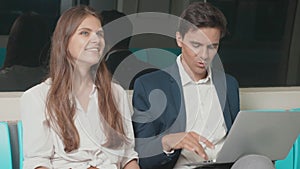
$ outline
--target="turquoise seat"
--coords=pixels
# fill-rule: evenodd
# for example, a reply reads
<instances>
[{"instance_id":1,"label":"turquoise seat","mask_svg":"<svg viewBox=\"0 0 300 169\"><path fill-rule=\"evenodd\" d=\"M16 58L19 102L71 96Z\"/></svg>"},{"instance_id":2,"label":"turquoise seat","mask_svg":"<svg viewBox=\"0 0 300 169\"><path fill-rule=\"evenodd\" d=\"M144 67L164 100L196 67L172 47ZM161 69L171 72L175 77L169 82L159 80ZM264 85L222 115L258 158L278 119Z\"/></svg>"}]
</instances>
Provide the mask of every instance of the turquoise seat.
<instances>
[{"instance_id":1,"label":"turquoise seat","mask_svg":"<svg viewBox=\"0 0 300 169\"><path fill-rule=\"evenodd\" d=\"M287 110L283 109L252 109L248 110L244 110L242 111L253 112L258 112L256 111L265 112L284 112Z\"/></svg>"},{"instance_id":2,"label":"turquoise seat","mask_svg":"<svg viewBox=\"0 0 300 169\"><path fill-rule=\"evenodd\" d=\"M294 164L294 169L300 169L300 135L294 144L294 159L295 157Z\"/></svg>"},{"instance_id":3,"label":"turquoise seat","mask_svg":"<svg viewBox=\"0 0 300 169\"><path fill-rule=\"evenodd\" d=\"M3 169L12 169L12 160L11 149L10 140L8 124L5 122L0 122L0 168Z\"/></svg>"},{"instance_id":4,"label":"turquoise seat","mask_svg":"<svg viewBox=\"0 0 300 169\"><path fill-rule=\"evenodd\" d=\"M278 169L294 169L294 146L293 146L285 159L281 160L277 160L275 163L275 168Z\"/></svg>"},{"instance_id":5,"label":"turquoise seat","mask_svg":"<svg viewBox=\"0 0 300 169\"><path fill-rule=\"evenodd\" d=\"M300 169L300 136L298 136L298 138L294 144L294 169ZM291 109L291 111L298 112L300 112L300 108L294 108L296 109Z\"/></svg>"},{"instance_id":6,"label":"turquoise seat","mask_svg":"<svg viewBox=\"0 0 300 169\"><path fill-rule=\"evenodd\" d=\"M19 165L20 169L24 168L23 167L23 135L22 122L20 121L18 121L17 126L18 130L18 134L19 150Z\"/></svg>"}]
</instances>

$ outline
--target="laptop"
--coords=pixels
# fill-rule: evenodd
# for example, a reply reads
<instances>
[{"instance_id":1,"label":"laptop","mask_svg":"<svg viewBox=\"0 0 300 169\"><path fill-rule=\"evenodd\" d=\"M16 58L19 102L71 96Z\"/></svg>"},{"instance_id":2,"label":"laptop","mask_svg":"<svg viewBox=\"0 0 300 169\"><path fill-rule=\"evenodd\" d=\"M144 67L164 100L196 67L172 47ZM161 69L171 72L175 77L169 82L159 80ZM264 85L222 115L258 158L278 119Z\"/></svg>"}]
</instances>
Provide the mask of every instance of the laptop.
<instances>
[{"instance_id":1,"label":"laptop","mask_svg":"<svg viewBox=\"0 0 300 169\"><path fill-rule=\"evenodd\" d=\"M219 152L216 159L202 162L185 164L187 166L201 167L202 166L215 165L235 162L239 158L245 155L254 154L267 156L269 158L273 161L276 160L280 160L285 158L289 152L295 141L300 133L300 112L296 112L273 110L265 111L267 110L257 110L255 111L240 111L236 118L234 123L231 128L228 134L223 146Z\"/></svg>"}]
</instances>

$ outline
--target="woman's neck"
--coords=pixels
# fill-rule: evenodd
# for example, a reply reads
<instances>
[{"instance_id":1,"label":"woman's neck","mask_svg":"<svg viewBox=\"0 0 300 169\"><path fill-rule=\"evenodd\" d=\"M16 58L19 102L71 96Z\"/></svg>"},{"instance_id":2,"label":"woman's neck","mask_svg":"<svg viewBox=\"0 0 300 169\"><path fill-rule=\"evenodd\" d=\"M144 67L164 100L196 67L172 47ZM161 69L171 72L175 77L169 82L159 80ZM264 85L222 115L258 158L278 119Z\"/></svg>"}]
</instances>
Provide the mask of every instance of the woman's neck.
<instances>
[{"instance_id":1,"label":"woman's neck","mask_svg":"<svg viewBox=\"0 0 300 169\"><path fill-rule=\"evenodd\" d=\"M81 106L85 112L87 111L88 107L90 93L92 92L93 88L93 83L94 85L92 78L90 74L86 75L87 76L82 76L78 73L76 74L73 80L73 92L75 95Z\"/></svg>"},{"instance_id":2,"label":"woman's neck","mask_svg":"<svg viewBox=\"0 0 300 169\"><path fill-rule=\"evenodd\" d=\"M74 91L77 96L77 93L86 89L91 89L92 85L94 84L93 79L91 76L90 72L89 71L85 71L78 69L77 69L74 74L73 83L73 89L76 91Z\"/></svg>"}]
</instances>

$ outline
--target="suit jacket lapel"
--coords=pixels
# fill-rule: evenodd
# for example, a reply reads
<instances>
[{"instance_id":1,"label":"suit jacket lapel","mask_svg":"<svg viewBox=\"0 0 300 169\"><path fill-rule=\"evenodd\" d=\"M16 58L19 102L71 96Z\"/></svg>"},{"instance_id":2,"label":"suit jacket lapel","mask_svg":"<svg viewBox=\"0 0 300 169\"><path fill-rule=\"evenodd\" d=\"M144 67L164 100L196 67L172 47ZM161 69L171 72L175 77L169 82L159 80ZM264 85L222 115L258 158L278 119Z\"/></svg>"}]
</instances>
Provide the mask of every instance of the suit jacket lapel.
<instances>
[{"instance_id":1,"label":"suit jacket lapel","mask_svg":"<svg viewBox=\"0 0 300 169\"><path fill-rule=\"evenodd\" d=\"M223 112L224 119L227 127L227 129L229 129L232 123L232 119L230 111L228 105L229 107L228 103L227 92L231 92L226 90L229 88L227 86L226 75L225 73L221 71L217 71L213 70L212 73L213 82L216 89L220 104L221 108Z\"/></svg>"},{"instance_id":2,"label":"suit jacket lapel","mask_svg":"<svg viewBox=\"0 0 300 169\"><path fill-rule=\"evenodd\" d=\"M170 75L169 78L169 82L171 90L170 89L171 93L173 100L172 100L176 108L176 109L179 113L178 118L182 119L181 120L180 130L183 131L185 131L186 127L186 111L185 106L183 93L181 79L179 74L179 70L177 65L175 62L175 64L165 69L164 71ZM179 98L181 99L178 99Z\"/></svg>"},{"instance_id":3,"label":"suit jacket lapel","mask_svg":"<svg viewBox=\"0 0 300 169\"><path fill-rule=\"evenodd\" d=\"M179 70L178 69L177 64L174 64L174 65L166 69L165 68L165 73L166 72L170 75L169 80L172 93L171 91L171 93L174 99L175 98L182 97L181 98L182 101L183 99L183 95L181 81L179 74ZM173 100L177 109L179 110L181 105L180 104L176 99Z\"/></svg>"}]
</instances>

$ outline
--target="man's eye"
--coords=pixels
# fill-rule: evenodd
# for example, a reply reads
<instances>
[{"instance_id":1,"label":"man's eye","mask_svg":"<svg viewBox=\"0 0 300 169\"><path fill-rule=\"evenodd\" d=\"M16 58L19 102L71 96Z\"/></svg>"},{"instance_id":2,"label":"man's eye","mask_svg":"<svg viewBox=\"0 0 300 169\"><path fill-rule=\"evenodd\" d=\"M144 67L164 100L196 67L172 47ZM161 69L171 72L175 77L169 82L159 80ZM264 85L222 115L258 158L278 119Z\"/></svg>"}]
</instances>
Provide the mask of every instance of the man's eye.
<instances>
[{"instance_id":1,"label":"man's eye","mask_svg":"<svg viewBox=\"0 0 300 169\"><path fill-rule=\"evenodd\" d=\"M210 45L209 44L208 49L217 49L218 47L218 45Z\"/></svg>"}]
</instances>

